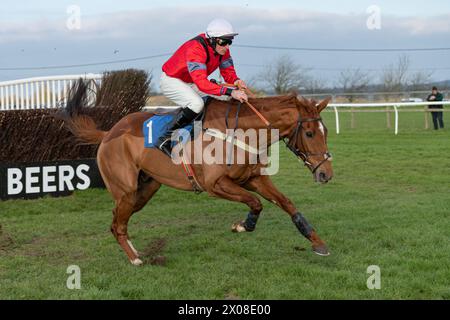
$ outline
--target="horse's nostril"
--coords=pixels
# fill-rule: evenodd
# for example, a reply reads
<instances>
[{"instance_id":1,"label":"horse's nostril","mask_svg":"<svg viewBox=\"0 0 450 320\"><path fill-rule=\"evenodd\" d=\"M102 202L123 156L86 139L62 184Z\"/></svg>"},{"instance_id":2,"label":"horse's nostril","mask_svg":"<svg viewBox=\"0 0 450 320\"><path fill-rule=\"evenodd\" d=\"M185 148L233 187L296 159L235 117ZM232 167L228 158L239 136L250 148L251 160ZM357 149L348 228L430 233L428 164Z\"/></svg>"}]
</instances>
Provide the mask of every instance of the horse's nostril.
<instances>
[{"instance_id":1,"label":"horse's nostril","mask_svg":"<svg viewBox=\"0 0 450 320\"><path fill-rule=\"evenodd\" d=\"M321 172L320 171L319 176L320 180L323 181L327 180L327 177L325 173Z\"/></svg>"}]
</instances>

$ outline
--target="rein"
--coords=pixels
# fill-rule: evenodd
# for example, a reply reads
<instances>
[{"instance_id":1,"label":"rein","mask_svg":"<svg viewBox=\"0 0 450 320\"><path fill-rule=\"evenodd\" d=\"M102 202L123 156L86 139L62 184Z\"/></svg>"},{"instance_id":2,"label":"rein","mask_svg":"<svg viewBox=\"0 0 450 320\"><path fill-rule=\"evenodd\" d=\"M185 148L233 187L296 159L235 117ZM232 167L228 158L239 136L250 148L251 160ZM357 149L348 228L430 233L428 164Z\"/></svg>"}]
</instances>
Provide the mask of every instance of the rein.
<instances>
[{"instance_id":1,"label":"rein","mask_svg":"<svg viewBox=\"0 0 450 320\"><path fill-rule=\"evenodd\" d=\"M251 104L247 101L245 101L245 102L258 117L263 121L266 126L270 128L271 126L270 122Z\"/></svg>"},{"instance_id":2,"label":"rein","mask_svg":"<svg viewBox=\"0 0 450 320\"><path fill-rule=\"evenodd\" d=\"M244 101L250 108L264 123L267 127L271 127L270 123L254 106L247 101ZM219 85L229 87L239 88L238 89L242 90L242 88L238 86L238 87L234 86L236 85L225 83ZM248 95L253 98L256 98L256 96L250 89L246 88L245 91L247 91Z\"/></svg>"}]
</instances>

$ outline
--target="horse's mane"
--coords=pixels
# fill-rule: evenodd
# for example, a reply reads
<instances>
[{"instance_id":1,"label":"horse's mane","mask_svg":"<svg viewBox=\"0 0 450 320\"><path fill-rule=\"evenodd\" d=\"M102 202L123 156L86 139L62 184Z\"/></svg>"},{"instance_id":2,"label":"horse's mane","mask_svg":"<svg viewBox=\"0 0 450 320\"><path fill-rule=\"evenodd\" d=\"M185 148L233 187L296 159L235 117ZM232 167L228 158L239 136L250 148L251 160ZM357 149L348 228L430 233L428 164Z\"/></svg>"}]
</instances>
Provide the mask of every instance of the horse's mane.
<instances>
[{"instance_id":1,"label":"horse's mane","mask_svg":"<svg viewBox=\"0 0 450 320\"><path fill-rule=\"evenodd\" d=\"M262 111L267 110L274 108L278 109L285 108L293 108L298 106L298 102L296 94L289 94L287 95L282 95L265 97L251 98L250 97L249 101L254 107ZM239 104L238 100L223 101L214 99L208 104L214 108L228 108L231 104L231 106L235 106Z\"/></svg>"},{"instance_id":2,"label":"horse's mane","mask_svg":"<svg viewBox=\"0 0 450 320\"><path fill-rule=\"evenodd\" d=\"M249 99L249 103L261 112L279 111L284 109L293 108L298 108L300 103L296 95L292 94L287 95L283 95L266 97L252 98ZM233 99L228 101L216 100L218 99L212 99L204 110L208 114L203 117L213 120L214 119L224 119L228 113L235 114L239 101ZM254 112L249 107L242 103L239 113L239 118L243 118L256 116Z\"/></svg>"},{"instance_id":3,"label":"horse's mane","mask_svg":"<svg viewBox=\"0 0 450 320\"><path fill-rule=\"evenodd\" d=\"M300 110L302 110L308 114L312 114L317 113L317 101L307 99L294 93L292 93L285 95L271 96L267 97L251 98L250 97L249 102L257 109L264 112L264 111L279 110L290 108L297 108ZM223 110L224 113L227 108L238 106L239 102L236 100L224 101L213 99L209 104L213 106L209 109ZM248 109L244 108L244 113L246 113L245 109Z\"/></svg>"}]
</instances>

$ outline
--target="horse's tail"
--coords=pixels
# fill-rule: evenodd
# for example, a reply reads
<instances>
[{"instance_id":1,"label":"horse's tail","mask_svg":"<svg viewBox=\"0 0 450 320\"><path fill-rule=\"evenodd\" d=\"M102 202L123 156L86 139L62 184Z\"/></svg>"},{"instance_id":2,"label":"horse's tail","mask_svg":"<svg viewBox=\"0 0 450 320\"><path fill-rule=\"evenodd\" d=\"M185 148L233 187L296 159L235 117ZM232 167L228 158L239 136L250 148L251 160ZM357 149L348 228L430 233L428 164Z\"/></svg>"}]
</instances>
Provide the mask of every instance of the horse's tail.
<instances>
[{"instance_id":1,"label":"horse's tail","mask_svg":"<svg viewBox=\"0 0 450 320\"><path fill-rule=\"evenodd\" d=\"M90 84L80 78L69 91L66 106L62 115L66 128L76 137L79 142L86 144L100 144L103 139L109 131L98 130L94 120L89 116L81 113L84 108L88 109L90 103L89 100L92 100Z\"/></svg>"},{"instance_id":2,"label":"horse's tail","mask_svg":"<svg viewBox=\"0 0 450 320\"><path fill-rule=\"evenodd\" d=\"M66 124L67 127L78 140L86 144L100 144L108 132L108 131L99 130L94 120L90 116L84 115L78 115L78 116L71 118Z\"/></svg>"}]
</instances>

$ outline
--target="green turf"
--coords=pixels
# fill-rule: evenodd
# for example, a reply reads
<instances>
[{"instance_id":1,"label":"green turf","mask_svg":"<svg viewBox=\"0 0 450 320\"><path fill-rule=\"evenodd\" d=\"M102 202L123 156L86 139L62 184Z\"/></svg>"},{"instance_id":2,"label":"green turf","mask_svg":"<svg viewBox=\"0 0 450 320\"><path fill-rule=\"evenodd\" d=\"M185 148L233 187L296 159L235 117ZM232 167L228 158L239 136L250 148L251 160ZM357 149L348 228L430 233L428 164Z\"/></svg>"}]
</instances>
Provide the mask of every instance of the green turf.
<instances>
[{"instance_id":1,"label":"green turf","mask_svg":"<svg viewBox=\"0 0 450 320\"><path fill-rule=\"evenodd\" d=\"M202 195L198 196L163 187L146 207L132 218L129 230L136 248L143 250L149 243L166 242L159 254L167 258L164 266L147 264L137 268L130 264L109 232L112 201L106 190L88 190L63 198L48 198L30 201L0 201L0 220L3 230L0 240L0 298L77 299L225 299L450 299L450 201L450 131L423 130L423 114L401 114L400 133L397 137L385 127L385 116L381 114L358 114L356 129L350 129L349 114L341 114L341 135L335 135L333 113L324 115L330 130L329 146L334 156L334 178L328 185L316 185L305 168L282 147L281 171L274 179L279 188L291 199L312 223L329 246L332 253L330 257L320 257L311 252L309 243L299 234L287 215L271 203L263 201L265 208L254 233L235 234L230 232L231 223L245 217L248 208L242 205ZM378 265L381 270L381 290L369 290L366 285L368 265ZM81 290L66 289L68 265L78 265L81 269Z\"/></svg>"}]
</instances>

